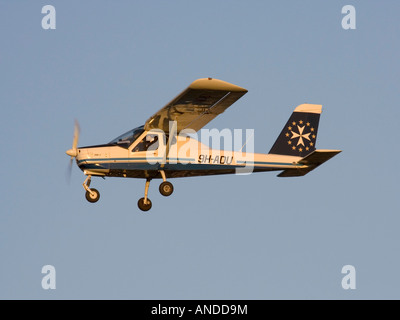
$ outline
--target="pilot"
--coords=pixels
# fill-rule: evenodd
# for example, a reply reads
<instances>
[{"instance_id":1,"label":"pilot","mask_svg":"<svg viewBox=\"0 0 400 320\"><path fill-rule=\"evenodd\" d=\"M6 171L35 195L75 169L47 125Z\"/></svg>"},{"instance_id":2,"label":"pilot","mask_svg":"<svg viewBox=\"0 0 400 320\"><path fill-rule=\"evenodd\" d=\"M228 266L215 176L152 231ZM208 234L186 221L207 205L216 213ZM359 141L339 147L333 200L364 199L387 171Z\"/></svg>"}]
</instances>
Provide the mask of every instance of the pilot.
<instances>
[{"instance_id":1,"label":"pilot","mask_svg":"<svg viewBox=\"0 0 400 320\"><path fill-rule=\"evenodd\" d=\"M152 138L150 137L152 136L147 136L134 148L133 152L142 151L147 151L149 147L158 141L158 137L157 135Z\"/></svg>"},{"instance_id":2,"label":"pilot","mask_svg":"<svg viewBox=\"0 0 400 320\"><path fill-rule=\"evenodd\" d=\"M158 136L156 136L158 135L154 136L152 140L146 141L145 151L146 149L147 151L149 147L154 144L158 141Z\"/></svg>"}]
</instances>

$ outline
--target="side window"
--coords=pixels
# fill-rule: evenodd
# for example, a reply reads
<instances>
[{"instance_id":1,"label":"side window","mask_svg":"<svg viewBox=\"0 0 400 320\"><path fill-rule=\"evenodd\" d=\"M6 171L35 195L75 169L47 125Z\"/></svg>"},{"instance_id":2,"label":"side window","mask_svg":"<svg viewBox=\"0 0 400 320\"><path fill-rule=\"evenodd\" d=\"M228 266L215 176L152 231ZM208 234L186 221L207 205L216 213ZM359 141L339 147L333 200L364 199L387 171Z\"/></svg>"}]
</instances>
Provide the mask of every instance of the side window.
<instances>
[{"instance_id":1,"label":"side window","mask_svg":"<svg viewBox=\"0 0 400 320\"><path fill-rule=\"evenodd\" d=\"M156 134L147 134L134 148L132 151L135 152L144 151L148 151L157 150L159 145L158 139L158 135Z\"/></svg>"}]
</instances>

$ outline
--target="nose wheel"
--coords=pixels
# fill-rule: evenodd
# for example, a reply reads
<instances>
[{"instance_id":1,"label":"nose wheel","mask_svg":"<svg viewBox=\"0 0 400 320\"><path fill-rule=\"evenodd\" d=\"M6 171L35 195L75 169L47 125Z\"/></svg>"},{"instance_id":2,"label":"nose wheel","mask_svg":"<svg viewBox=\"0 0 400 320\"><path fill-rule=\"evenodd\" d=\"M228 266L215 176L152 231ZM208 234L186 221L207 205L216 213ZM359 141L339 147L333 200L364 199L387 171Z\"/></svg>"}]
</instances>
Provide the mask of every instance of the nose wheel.
<instances>
[{"instance_id":1,"label":"nose wheel","mask_svg":"<svg viewBox=\"0 0 400 320\"><path fill-rule=\"evenodd\" d=\"M97 189L93 188L89 188L91 181L91 175L88 175L83 184L83 186L86 191L85 196L88 202L94 203L97 202L100 198L100 193Z\"/></svg>"},{"instance_id":2,"label":"nose wheel","mask_svg":"<svg viewBox=\"0 0 400 320\"><path fill-rule=\"evenodd\" d=\"M91 191L86 191L85 196L88 202L94 203L98 201L100 197L100 194L98 190L93 188L89 190Z\"/></svg>"}]
</instances>

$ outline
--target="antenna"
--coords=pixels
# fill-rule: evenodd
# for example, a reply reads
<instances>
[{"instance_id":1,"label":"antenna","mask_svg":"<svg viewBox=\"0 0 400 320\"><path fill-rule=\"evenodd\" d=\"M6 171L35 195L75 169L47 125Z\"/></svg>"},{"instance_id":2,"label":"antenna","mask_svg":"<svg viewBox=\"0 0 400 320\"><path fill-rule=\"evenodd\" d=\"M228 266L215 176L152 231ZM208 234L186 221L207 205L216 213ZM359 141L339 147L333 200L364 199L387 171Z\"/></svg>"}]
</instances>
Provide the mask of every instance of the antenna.
<instances>
[{"instance_id":1,"label":"antenna","mask_svg":"<svg viewBox=\"0 0 400 320\"><path fill-rule=\"evenodd\" d=\"M252 133L250 136L250 137L247 138L247 139L241 148L238 152L241 152L245 145L246 145L250 138L252 138L254 134L254 129Z\"/></svg>"}]
</instances>

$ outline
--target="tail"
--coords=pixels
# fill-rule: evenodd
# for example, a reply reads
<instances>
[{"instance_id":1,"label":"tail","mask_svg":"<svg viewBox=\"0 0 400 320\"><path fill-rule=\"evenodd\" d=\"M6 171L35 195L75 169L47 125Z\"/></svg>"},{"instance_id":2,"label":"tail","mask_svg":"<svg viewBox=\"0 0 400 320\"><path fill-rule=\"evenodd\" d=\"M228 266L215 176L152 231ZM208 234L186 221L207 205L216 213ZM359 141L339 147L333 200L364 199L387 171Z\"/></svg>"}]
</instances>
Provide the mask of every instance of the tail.
<instances>
[{"instance_id":1,"label":"tail","mask_svg":"<svg viewBox=\"0 0 400 320\"><path fill-rule=\"evenodd\" d=\"M320 115L322 111L322 105L306 104L297 106L286 124L268 154L274 154L296 156L304 157L316 150L316 142Z\"/></svg>"},{"instance_id":2,"label":"tail","mask_svg":"<svg viewBox=\"0 0 400 320\"><path fill-rule=\"evenodd\" d=\"M287 169L281 172L278 176L283 177L303 176L341 152L341 150L316 150L316 143L319 121L322 110L322 105L302 104L295 108L295 109L270 151L269 154L296 156L303 157L297 163L298 167L293 169Z\"/></svg>"}]
</instances>

